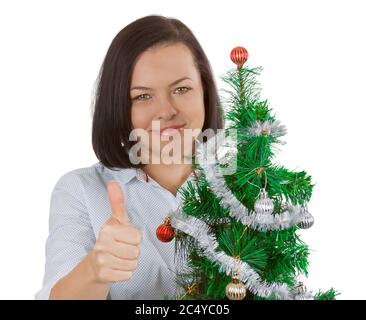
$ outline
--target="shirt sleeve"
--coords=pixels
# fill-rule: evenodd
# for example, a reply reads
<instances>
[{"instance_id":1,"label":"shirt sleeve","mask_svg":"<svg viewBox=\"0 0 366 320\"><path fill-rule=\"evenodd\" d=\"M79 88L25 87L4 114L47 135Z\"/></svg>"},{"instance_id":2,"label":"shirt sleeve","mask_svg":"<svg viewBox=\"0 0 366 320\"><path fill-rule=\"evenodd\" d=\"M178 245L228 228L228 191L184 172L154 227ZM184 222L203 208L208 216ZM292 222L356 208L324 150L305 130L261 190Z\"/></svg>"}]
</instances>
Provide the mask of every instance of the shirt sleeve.
<instances>
[{"instance_id":1,"label":"shirt sleeve","mask_svg":"<svg viewBox=\"0 0 366 320\"><path fill-rule=\"evenodd\" d=\"M46 258L44 278L42 288L35 294L35 299L40 300L48 300L52 288L58 280L65 276L81 261L94 246L96 240L85 203L84 191L81 179L75 172L69 172L60 177L51 194L49 222L49 233L45 247L45 254Z\"/></svg>"}]
</instances>

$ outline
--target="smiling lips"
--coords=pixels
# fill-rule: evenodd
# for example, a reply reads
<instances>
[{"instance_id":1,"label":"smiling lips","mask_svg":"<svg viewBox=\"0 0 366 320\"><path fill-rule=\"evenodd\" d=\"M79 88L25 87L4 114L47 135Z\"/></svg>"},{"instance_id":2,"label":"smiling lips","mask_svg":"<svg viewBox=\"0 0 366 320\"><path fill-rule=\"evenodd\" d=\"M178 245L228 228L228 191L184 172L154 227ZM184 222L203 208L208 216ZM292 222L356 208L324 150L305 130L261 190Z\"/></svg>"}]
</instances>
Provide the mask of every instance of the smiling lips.
<instances>
[{"instance_id":1,"label":"smiling lips","mask_svg":"<svg viewBox=\"0 0 366 320\"><path fill-rule=\"evenodd\" d=\"M160 134L164 136L168 136L176 134L182 131L184 125L173 125L175 126L171 126L163 128L160 130Z\"/></svg>"}]
</instances>

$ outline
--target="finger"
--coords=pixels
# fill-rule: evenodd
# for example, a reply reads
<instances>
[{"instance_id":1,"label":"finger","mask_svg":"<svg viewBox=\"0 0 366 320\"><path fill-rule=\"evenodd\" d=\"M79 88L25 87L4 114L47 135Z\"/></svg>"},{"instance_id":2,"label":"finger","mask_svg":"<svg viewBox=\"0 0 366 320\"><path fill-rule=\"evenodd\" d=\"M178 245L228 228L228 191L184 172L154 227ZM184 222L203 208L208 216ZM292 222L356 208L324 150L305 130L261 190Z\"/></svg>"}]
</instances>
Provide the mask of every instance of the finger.
<instances>
[{"instance_id":1,"label":"finger","mask_svg":"<svg viewBox=\"0 0 366 320\"><path fill-rule=\"evenodd\" d=\"M106 253L105 260L105 266L112 269L123 271L135 271L138 265L138 259L123 259L109 253Z\"/></svg>"},{"instance_id":2,"label":"finger","mask_svg":"<svg viewBox=\"0 0 366 320\"><path fill-rule=\"evenodd\" d=\"M142 234L140 230L136 228L130 226L122 225L118 225L114 227L113 227L111 232L114 240L120 242L126 243L132 245L138 245L141 243L142 239Z\"/></svg>"},{"instance_id":3,"label":"finger","mask_svg":"<svg viewBox=\"0 0 366 320\"><path fill-rule=\"evenodd\" d=\"M112 240L110 240L108 244L109 245L105 247L107 252L121 259L132 259L130 260L138 259L140 255L140 246L138 245L133 245L125 243Z\"/></svg>"},{"instance_id":4,"label":"finger","mask_svg":"<svg viewBox=\"0 0 366 320\"><path fill-rule=\"evenodd\" d=\"M109 181L107 187L108 195L112 213L112 217L116 219L122 224L126 224L130 225L130 221L125 207L125 199L124 194L119 185L117 181Z\"/></svg>"}]
</instances>

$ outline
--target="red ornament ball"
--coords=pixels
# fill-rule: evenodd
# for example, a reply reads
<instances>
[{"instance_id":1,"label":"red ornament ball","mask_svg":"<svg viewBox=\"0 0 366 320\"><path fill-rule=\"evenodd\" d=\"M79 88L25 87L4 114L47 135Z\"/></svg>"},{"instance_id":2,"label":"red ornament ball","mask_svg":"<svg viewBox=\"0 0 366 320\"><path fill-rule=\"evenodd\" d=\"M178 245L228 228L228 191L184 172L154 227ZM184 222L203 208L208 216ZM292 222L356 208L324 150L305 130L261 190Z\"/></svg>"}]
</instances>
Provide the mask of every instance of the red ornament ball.
<instances>
[{"instance_id":1,"label":"red ornament ball","mask_svg":"<svg viewBox=\"0 0 366 320\"><path fill-rule=\"evenodd\" d=\"M247 60L248 58L248 51L243 47L238 46L233 49L232 50L230 56L231 60L236 64L238 69L240 69Z\"/></svg>"},{"instance_id":2,"label":"red ornament ball","mask_svg":"<svg viewBox=\"0 0 366 320\"><path fill-rule=\"evenodd\" d=\"M163 224L159 225L157 229L156 230L156 235L159 240L163 242L169 242L174 238L175 234L174 235L174 230L170 223L170 219L169 218L165 218L165 220Z\"/></svg>"}]
</instances>

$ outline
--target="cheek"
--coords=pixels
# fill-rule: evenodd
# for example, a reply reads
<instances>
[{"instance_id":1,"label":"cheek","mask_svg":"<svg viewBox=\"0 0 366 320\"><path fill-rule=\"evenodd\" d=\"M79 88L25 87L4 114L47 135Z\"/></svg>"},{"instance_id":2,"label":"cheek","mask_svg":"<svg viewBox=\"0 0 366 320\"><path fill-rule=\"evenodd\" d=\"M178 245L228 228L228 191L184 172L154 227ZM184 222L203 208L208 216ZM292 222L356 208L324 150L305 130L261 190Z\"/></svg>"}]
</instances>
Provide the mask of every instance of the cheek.
<instances>
[{"instance_id":1,"label":"cheek","mask_svg":"<svg viewBox=\"0 0 366 320\"><path fill-rule=\"evenodd\" d=\"M186 101L185 108L184 107L185 114L185 118L189 120L190 123L192 128L197 128L202 129L204 121L205 116L205 112L203 96L199 95L195 96L192 96L192 98Z\"/></svg>"},{"instance_id":2,"label":"cheek","mask_svg":"<svg viewBox=\"0 0 366 320\"><path fill-rule=\"evenodd\" d=\"M146 130L150 125L152 120L151 119L150 115L146 112L146 108L143 108L139 106L132 106L131 111L131 116L132 128L135 134L139 137L138 140L143 145L147 146L147 147L151 145L151 132L148 132L148 136L145 135L146 131L134 130L135 129L141 129Z\"/></svg>"},{"instance_id":3,"label":"cheek","mask_svg":"<svg viewBox=\"0 0 366 320\"><path fill-rule=\"evenodd\" d=\"M149 125L151 122L151 117L149 113L150 112L146 112L146 109L141 107L141 106L134 105L131 109L131 120L133 128L139 128L146 129Z\"/></svg>"}]
</instances>

